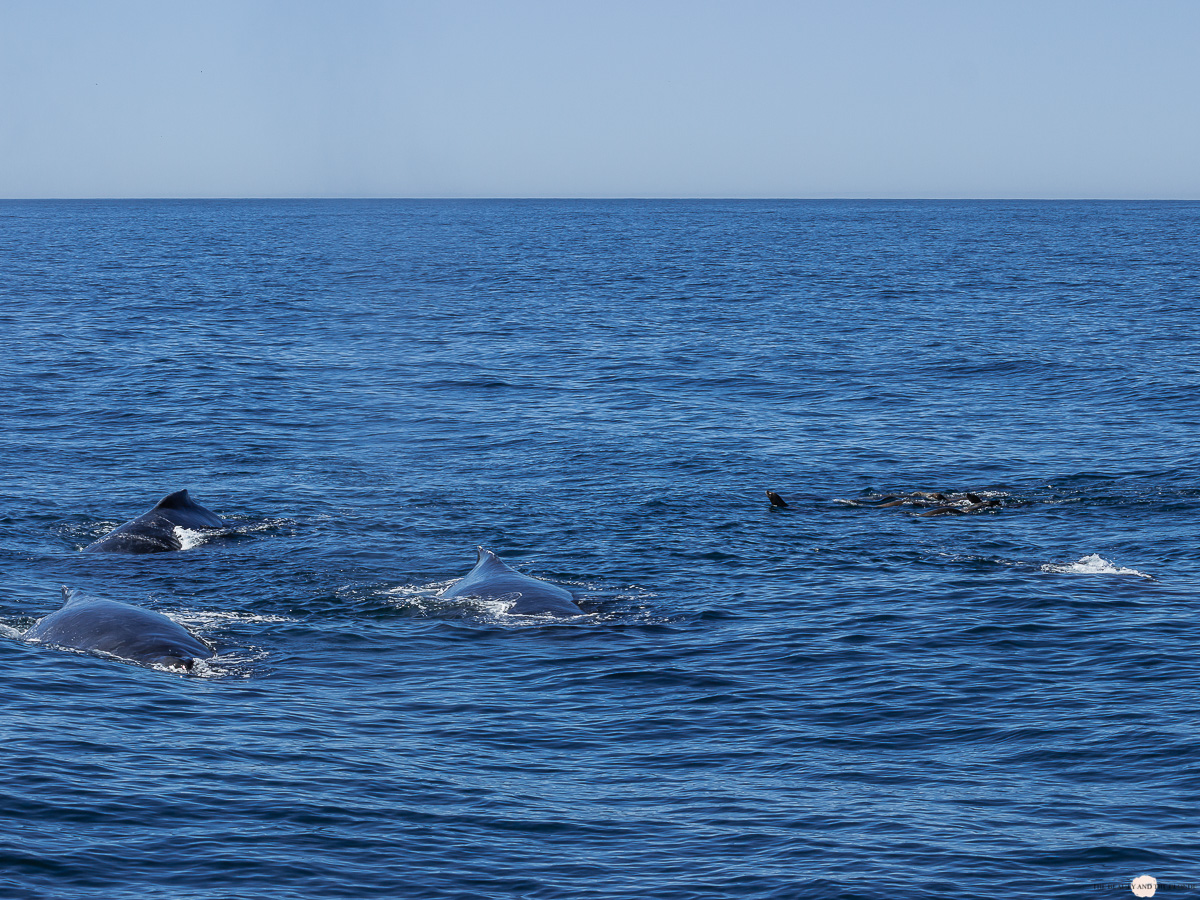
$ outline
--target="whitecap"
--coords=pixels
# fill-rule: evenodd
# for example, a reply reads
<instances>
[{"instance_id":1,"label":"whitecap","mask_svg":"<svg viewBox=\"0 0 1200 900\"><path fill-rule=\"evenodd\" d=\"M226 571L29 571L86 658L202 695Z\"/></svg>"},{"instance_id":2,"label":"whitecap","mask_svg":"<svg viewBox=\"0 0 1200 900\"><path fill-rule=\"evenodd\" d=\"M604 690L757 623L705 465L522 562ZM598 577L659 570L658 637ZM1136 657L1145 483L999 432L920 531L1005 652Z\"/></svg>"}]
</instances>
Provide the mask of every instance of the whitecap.
<instances>
[{"instance_id":1,"label":"whitecap","mask_svg":"<svg viewBox=\"0 0 1200 900\"><path fill-rule=\"evenodd\" d=\"M1152 577L1135 569L1118 566L1097 554L1091 554L1081 558L1076 562L1068 564L1045 564L1041 568L1043 572L1096 575L1129 575L1152 580Z\"/></svg>"}]
</instances>

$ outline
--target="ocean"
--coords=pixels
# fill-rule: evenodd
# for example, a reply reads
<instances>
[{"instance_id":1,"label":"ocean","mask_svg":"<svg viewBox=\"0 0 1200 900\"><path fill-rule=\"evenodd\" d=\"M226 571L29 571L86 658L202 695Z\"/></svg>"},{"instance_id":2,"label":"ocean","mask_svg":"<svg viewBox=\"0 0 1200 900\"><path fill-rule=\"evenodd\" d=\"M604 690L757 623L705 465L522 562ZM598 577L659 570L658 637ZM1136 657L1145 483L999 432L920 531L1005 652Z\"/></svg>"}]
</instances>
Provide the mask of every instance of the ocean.
<instances>
[{"instance_id":1,"label":"ocean","mask_svg":"<svg viewBox=\"0 0 1200 900\"><path fill-rule=\"evenodd\" d=\"M677 201L0 201L0 618L0 897L35 898L698 900L716 898L1128 897L1138 876L1156 877L1161 896L1200 894L1200 635L1200 453L1200 204L1187 202ZM218 650L188 675L23 640L20 634L59 606L61 586L169 614ZM179 489L226 520L220 533L186 533L182 551L141 555L79 551ZM569 588L582 616L515 615L505 599L443 599L441 592L470 570L482 545L522 572Z\"/></svg>"}]
</instances>

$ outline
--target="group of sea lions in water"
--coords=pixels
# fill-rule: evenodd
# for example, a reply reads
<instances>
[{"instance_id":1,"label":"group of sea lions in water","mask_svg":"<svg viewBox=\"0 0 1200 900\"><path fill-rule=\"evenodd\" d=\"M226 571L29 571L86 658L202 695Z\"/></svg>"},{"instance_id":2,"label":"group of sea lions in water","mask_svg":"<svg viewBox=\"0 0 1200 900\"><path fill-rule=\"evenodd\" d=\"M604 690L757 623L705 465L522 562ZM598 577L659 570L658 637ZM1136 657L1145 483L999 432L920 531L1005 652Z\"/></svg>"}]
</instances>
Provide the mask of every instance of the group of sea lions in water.
<instances>
[{"instance_id":1,"label":"group of sea lions in water","mask_svg":"<svg viewBox=\"0 0 1200 900\"><path fill-rule=\"evenodd\" d=\"M216 648L173 619L161 613L133 605L94 597L62 586L62 607L39 620L23 634L3 625L0 630L31 642L108 655L155 667L191 673L197 660L213 658ZM492 552L479 546L476 566L463 578L443 590L439 596L446 598L473 598L505 601L509 613L524 615L582 616L572 594L563 587L514 571ZM182 550L183 544L178 529L212 533L226 527L220 517L192 500L185 489L164 497L153 509L111 531L85 548L83 552L152 553Z\"/></svg>"},{"instance_id":2,"label":"group of sea lions in water","mask_svg":"<svg viewBox=\"0 0 1200 900\"><path fill-rule=\"evenodd\" d=\"M873 497L863 501L852 501L852 505L876 508L893 508L906 507L926 510L914 514L923 517L971 514L999 508L1003 505L998 498L984 499L974 492L949 493L916 491L903 494L891 494ZM789 508L789 504L777 493L767 489L766 493L772 506L778 508Z\"/></svg>"}]
</instances>

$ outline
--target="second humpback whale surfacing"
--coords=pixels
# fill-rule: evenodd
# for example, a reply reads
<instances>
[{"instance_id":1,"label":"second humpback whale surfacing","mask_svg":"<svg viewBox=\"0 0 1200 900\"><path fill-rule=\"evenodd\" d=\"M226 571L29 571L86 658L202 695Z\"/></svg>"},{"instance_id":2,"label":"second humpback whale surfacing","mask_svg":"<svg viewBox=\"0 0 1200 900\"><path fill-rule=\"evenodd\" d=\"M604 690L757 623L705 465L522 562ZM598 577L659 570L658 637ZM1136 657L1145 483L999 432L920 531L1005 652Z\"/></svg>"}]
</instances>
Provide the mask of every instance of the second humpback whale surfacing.
<instances>
[{"instance_id":1,"label":"second humpback whale surfacing","mask_svg":"<svg viewBox=\"0 0 1200 900\"><path fill-rule=\"evenodd\" d=\"M213 530L223 528L221 517L191 500L186 489L168 495L146 513L120 526L84 548L84 552L119 552L139 554L182 550L183 546L176 529Z\"/></svg>"},{"instance_id":2,"label":"second humpback whale surfacing","mask_svg":"<svg viewBox=\"0 0 1200 900\"><path fill-rule=\"evenodd\" d=\"M162 613L120 602L93 597L63 586L62 591L63 607L36 622L23 636L24 640L78 650L102 653L150 666L191 672L197 659L208 659L214 655L213 649L182 625Z\"/></svg>"},{"instance_id":3,"label":"second humpback whale surfacing","mask_svg":"<svg viewBox=\"0 0 1200 900\"><path fill-rule=\"evenodd\" d=\"M442 598L471 597L496 600L513 601L508 613L520 615L538 615L577 616L583 614L569 591L549 582L521 574L508 566L493 552L479 546L476 565L466 576L442 592Z\"/></svg>"}]
</instances>

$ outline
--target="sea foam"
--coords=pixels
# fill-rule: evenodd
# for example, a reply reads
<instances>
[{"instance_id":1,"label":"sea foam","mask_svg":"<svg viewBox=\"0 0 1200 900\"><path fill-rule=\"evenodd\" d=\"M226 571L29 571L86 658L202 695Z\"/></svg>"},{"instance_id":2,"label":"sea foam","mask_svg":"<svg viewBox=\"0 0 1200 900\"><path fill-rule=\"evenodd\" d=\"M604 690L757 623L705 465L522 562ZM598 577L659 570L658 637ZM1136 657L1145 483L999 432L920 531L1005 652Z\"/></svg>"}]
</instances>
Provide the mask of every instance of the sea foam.
<instances>
[{"instance_id":1,"label":"sea foam","mask_svg":"<svg viewBox=\"0 0 1200 900\"><path fill-rule=\"evenodd\" d=\"M1066 564L1046 564L1041 567L1042 571L1056 573L1099 575L1130 575L1148 579L1153 577L1135 569L1118 566L1097 554L1091 554L1080 558L1077 562Z\"/></svg>"}]
</instances>

